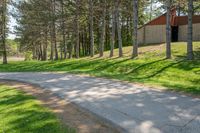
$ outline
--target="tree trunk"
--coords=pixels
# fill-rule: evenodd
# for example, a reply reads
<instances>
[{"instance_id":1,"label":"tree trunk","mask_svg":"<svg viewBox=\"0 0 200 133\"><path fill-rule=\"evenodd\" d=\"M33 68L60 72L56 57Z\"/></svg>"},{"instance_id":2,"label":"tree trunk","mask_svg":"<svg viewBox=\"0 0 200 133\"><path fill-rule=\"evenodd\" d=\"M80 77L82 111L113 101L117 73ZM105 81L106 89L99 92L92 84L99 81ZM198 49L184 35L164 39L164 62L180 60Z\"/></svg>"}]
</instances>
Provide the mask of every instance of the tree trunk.
<instances>
[{"instance_id":1,"label":"tree trunk","mask_svg":"<svg viewBox=\"0 0 200 133\"><path fill-rule=\"evenodd\" d=\"M63 38L64 50L64 59L68 58L67 57L67 50L68 48L66 42L65 38L66 39L64 34Z\"/></svg>"},{"instance_id":2,"label":"tree trunk","mask_svg":"<svg viewBox=\"0 0 200 133\"><path fill-rule=\"evenodd\" d=\"M63 45L61 41L60 46L60 58L62 61L63 57Z\"/></svg>"},{"instance_id":3,"label":"tree trunk","mask_svg":"<svg viewBox=\"0 0 200 133\"><path fill-rule=\"evenodd\" d=\"M119 53L119 57L122 57L123 56L122 43L121 28L121 26L119 18L120 17L119 14L119 10L120 0L116 0L115 4L116 12L115 11L116 15L116 19L117 29L118 39Z\"/></svg>"},{"instance_id":4,"label":"tree trunk","mask_svg":"<svg viewBox=\"0 0 200 133\"><path fill-rule=\"evenodd\" d=\"M104 5L102 19L102 23L101 34L100 47L100 57L103 57L104 51L105 36L105 30L106 22L105 24L106 12L106 1L104 1Z\"/></svg>"},{"instance_id":5,"label":"tree trunk","mask_svg":"<svg viewBox=\"0 0 200 133\"><path fill-rule=\"evenodd\" d=\"M36 51L37 59L38 61L40 57L40 53L39 48L40 47L36 46Z\"/></svg>"},{"instance_id":6,"label":"tree trunk","mask_svg":"<svg viewBox=\"0 0 200 133\"><path fill-rule=\"evenodd\" d=\"M40 43L39 47L40 55L39 60L41 60L42 62L43 58L43 50L41 42Z\"/></svg>"},{"instance_id":7,"label":"tree trunk","mask_svg":"<svg viewBox=\"0 0 200 133\"><path fill-rule=\"evenodd\" d=\"M181 9L180 0L178 2L178 15L179 17L181 13Z\"/></svg>"},{"instance_id":8,"label":"tree trunk","mask_svg":"<svg viewBox=\"0 0 200 133\"><path fill-rule=\"evenodd\" d=\"M43 53L42 60L45 61L47 60L47 54L48 40L48 33L46 29L45 33L44 37L45 36L44 40L45 38L45 41L43 45L42 44L43 48Z\"/></svg>"},{"instance_id":9,"label":"tree trunk","mask_svg":"<svg viewBox=\"0 0 200 133\"><path fill-rule=\"evenodd\" d=\"M90 42L90 34L89 36L90 32L90 28L87 29L86 27L85 31L86 35L85 37L85 41L86 47L85 45L86 51L86 55L89 56L91 51L89 50L91 50L90 45L91 47ZM88 35L88 33L89 33L89 34Z\"/></svg>"},{"instance_id":10,"label":"tree trunk","mask_svg":"<svg viewBox=\"0 0 200 133\"><path fill-rule=\"evenodd\" d=\"M64 4L63 0L61 0L61 12L62 18L61 16L62 21L61 19L62 23L62 35L63 45L64 59L68 58L67 57L67 47L66 42L65 38L66 40L65 33L65 18L64 17L65 13L64 8ZM61 55L62 57L62 54Z\"/></svg>"},{"instance_id":11,"label":"tree trunk","mask_svg":"<svg viewBox=\"0 0 200 133\"><path fill-rule=\"evenodd\" d=\"M90 29L89 27L90 31L90 56L93 57L94 55L94 40L93 25L93 0L89 0L89 23Z\"/></svg>"},{"instance_id":12,"label":"tree trunk","mask_svg":"<svg viewBox=\"0 0 200 133\"><path fill-rule=\"evenodd\" d=\"M138 36L138 0L133 0L133 14L134 12L133 17L134 15L133 21L134 19L133 25L134 29L132 30L134 30L133 33L133 49L132 58L134 58L138 56L138 38L137 40Z\"/></svg>"},{"instance_id":13,"label":"tree trunk","mask_svg":"<svg viewBox=\"0 0 200 133\"><path fill-rule=\"evenodd\" d=\"M85 57L84 56L84 31L83 31L79 34L81 34L81 39L80 43L81 41L80 45L81 43L81 49L80 47L81 51L81 56Z\"/></svg>"},{"instance_id":14,"label":"tree trunk","mask_svg":"<svg viewBox=\"0 0 200 133\"><path fill-rule=\"evenodd\" d=\"M83 55L86 56L86 46L85 33L86 35L85 31L85 27L84 26L82 38L83 44L82 43L83 47Z\"/></svg>"},{"instance_id":15,"label":"tree trunk","mask_svg":"<svg viewBox=\"0 0 200 133\"><path fill-rule=\"evenodd\" d=\"M76 10L75 20L76 26L75 25L76 29L75 32L76 30L75 36L76 34L76 47L75 45L76 49L75 47L76 51L75 49L76 54L76 58L79 58L79 39L80 41L79 34L79 12L80 8L79 10L80 2L80 0L76 0L76 7L77 5Z\"/></svg>"},{"instance_id":16,"label":"tree trunk","mask_svg":"<svg viewBox=\"0 0 200 133\"><path fill-rule=\"evenodd\" d=\"M188 36L187 51L187 57L189 60L193 60L194 57L193 52L193 0L188 0Z\"/></svg>"},{"instance_id":17,"label":"tree trunk","mask_svg":"<svg viewBox=\"0 0 200 133\"><path fill-rule=\"evenodd\" d=\"M166 58L169 59L171 58L171 21L170 23L171 17L171 0L167 0L167 18L166 22L167 20L166 25Z\"/></svg>"},{"instance_id":18,"label":"tree trunk","mask_svg":"<svg viewBox=\"0 0 200 133\"><path fill-rule=\"evenodd\" d=\"M74 47L73 43L75 42L71 41L70 44L69 48L70 46L69 54L69 59L72 59L73 54L72 56L73 53L73 49ZM73 39L71 34L71 37L69 33L68 34L68 39L72 40Z\"/></svg>"},{"instance_id":19,"label":"tree trunk","mask_svg":"<svg viewBox=\"0 0 200 133\"><path fill-rule=\"evenodd\" d=\"M33 48L32 51L33 55L32 59L35 60L37 59L37 49L38 48L34 47ZM33 47L34 46L34 43L32 42Z\"/></svg>"},{"instance_id":20,"label":"tree trunk","mask_svg":"<svg viewBox=\"0 0 200 133\"><path fill-rule=\"evenodd\" d=\"M115 37L116 25L115 21L116 23L116 15L115 10L113 7L112 16L112 35L111 39L112 39L111 43L110 56L111 57L113 57L114 53Z\"/></svg>"},{"instance_id":21,"label":"tree trunk","mask_svg":"<svg viewBox=\"0 0 200 133\"><path fill-rule=\"evenodd\" d=\"M56 12L55 5L56 4L55 0L53 0L53 39L55 54L55 60L58 60L58 53L57 46L56 33L56 23L55 25L56 21L55 23L56 19L56 15L55 17L56 13L54 12Z\"/></svg>"},{"instance_id":22,"label":"tree trunk","mask_svg":"<svg viewBox=\"0 0 200 133\"><path fill-rule=\"evenodd\" d=\"M154 1L152 0L151 0L150 7L150 16L149 21L153 20L152 19L152 17L153 5Z\"/></svg>"},{"instance_id":23,"label":"tree trunk","mask_svg":"<svg viewBox=\"0 0 200 133\"><path fill-rule=\"evenodd\" d=\"M127 17L126 20L126 42L129 43L129 17Z\"/></svg>"},{"instance_id":24,"label":"tree trunk","mask_svg":"<svg viewBox=\"0 0 200 133\"><path fill-rule=\"evenodd\" d=\"M51 36L51 49L50 60L53 60L54 58L54 49L53 36L53 32L51 28L51 34L50 32Z\"/></svg>"},{"instance_id":25,"label":"tree trunk","mask_svg":"<svg viewBox=\"0 0 200 133\"><path fill-rule=\"evenodd\" d=\"M3 55L3 64L7 64L7 58L6 43L6 15L7 5L6 0L3 0L3 4L2 19L2 23L3 21L2 28L2 41Z\"/></svg>"},{"instance_id":26,"label":"tree trunk","mask_svg":"<svg viewBox=\"0 0 200 133\"><path fill-rule=\"evenodd\" d=\"M106 50L109 50L110 48L110 13L108 7L106 10L106 25L105 38Z\"/></svg>"},{"instance_id":27,"label":"tree trunk","mask_svg":"<svg viewBox=\"0 0 200 133\"><path fill-rule=\"evenodd\" d=\"M54 44L55 56L55 60L58 60L58 53L57 46L56 33L55 23L54 22L53 29L53 38Z\"/></svg>"}]
</instances>

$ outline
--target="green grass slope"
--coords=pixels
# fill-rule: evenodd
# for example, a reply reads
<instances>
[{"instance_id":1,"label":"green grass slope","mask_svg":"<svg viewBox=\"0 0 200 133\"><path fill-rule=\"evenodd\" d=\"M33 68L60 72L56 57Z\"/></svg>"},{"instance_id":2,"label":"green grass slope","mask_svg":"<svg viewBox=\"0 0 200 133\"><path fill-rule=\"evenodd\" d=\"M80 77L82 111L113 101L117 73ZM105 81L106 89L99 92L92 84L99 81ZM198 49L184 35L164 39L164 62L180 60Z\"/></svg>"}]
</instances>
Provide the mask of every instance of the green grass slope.
<instances>
[{"instance_id":1,"label":"green grass slope","mask_svg":"<svg viewBox=\"0 0 200 133\"><path fill-rule=\"evenodd\" d=\"M30 96L26 95L22 92L16 90L12 88L6 86L0 85L0 132L3 133L71 133L76 132L63 126L59 121L54 114L49 111L48 109L41 106L39 101Z\"/></svg>"},{"instance_id":2,"label":"green grass slope","mask_svg":"<svg viewBox=\"0 0 200 133\"><path fill-rule=\"evenodd\" d=\"M139 48L139 57L136 59L130 59L132 47L124 47L124 58L117 58L118 50L115 50L116 57L112 58L107 58L110 52L105 52L105 58L98 58L98 54L93 58L85 58L62 61L58 61L52 62L51 61L43 62L34 61L28 62L12 62L7 65L0 65L0 72L38 72L43 71L47 72L52 71L58 71L74 73L82 73L89 74L95 76L104 77L123 80L128 81L135 82L166 87L173 90L188 92L194 94L200 94L200 42L195 42L194 45L195 61L190 61L186 60L186 43L172 43L172 50L173 58L169 60L165 60L165 44L146 46Z\"/></svg>"}]
</instances>

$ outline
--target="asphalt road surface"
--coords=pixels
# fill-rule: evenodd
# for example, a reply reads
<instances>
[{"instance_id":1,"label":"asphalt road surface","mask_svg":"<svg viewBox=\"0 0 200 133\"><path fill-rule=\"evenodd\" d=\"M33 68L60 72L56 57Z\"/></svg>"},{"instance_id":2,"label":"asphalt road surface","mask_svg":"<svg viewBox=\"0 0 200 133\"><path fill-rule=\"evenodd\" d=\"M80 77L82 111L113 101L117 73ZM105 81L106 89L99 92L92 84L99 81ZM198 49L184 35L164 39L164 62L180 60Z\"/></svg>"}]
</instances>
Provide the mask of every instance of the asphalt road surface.
<instances>
[{"instance_id":1,"label":"asphalt road surface","mask_svg":"<svg viewBox=\"0 0 200 133\"><path fill-rule=\"evenodd\" d=\"M134 133L200 133L200 99L187 96L175 93L155 90L156 89L149 88L134 84L107 79L85 76L69 74L47 73L0 73L0 79L6 79L26 82L29 83L36 84L45 89L49 90L53 92L57 95L65 99L94 114L99 117L102 121L106 122L119 129L123 132Z\"/></svg>"}]
</instances>

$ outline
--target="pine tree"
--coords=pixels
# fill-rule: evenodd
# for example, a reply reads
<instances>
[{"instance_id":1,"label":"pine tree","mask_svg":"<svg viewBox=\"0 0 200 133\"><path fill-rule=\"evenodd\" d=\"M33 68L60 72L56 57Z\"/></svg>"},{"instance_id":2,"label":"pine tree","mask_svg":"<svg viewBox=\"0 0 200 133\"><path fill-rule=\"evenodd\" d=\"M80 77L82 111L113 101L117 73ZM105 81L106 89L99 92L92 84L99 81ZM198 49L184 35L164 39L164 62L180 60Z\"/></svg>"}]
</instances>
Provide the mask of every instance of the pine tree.
<instances>
[{"instance_id":1,"label":"pine tree","mask_svg":"<svg viewBox=\"0 0 200 133\"><path fill-rule=\"evenodd\" d=\"M166 18L167 16L166 22L167 20L166 25L166 58L169 59L171 58L171 21L170 23L171 17L171 0L167 0L166 3L167 1L166 5L167 11Z\"/></svg>"},{"instance_id":2,"label":"pine tree","mask_svg":"<svg viewBox=\"0 0 200 133\"><path fill-rule=\"evenodd\" d=\"M193 0L188 0L188 35L187 50L187 56L189 60L192 60L194 58L193 55L193 18L192 20L193 16Z\"/></svg>"},{"instance_id":3,"label":"pine tree","mask_svg":"<svg viewBox=\"0 0 200 133\"><path fill-rule=\"evenodd\" d=\"M7 20L6 22L7 14L7 2L9 1L5 0L3 0L0 2L1 10L1 21L0 25L1 23L1 29L0 27L1 31L1 43L0 41L2 50L3 58L3 64L7 64L7 57L6 42L6 38L7 26L6 28L7 24Z\"/></svg>"}]
</instances>

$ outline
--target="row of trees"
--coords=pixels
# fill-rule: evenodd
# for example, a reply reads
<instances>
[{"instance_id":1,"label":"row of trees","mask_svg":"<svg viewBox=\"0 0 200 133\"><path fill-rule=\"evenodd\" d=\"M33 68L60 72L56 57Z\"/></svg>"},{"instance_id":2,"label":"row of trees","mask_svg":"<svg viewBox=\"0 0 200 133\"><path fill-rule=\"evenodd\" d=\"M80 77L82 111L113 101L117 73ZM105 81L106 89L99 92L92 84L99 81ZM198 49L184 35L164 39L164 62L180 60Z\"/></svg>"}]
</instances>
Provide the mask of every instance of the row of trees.
<instances>
[{"instance_id":1,"label":"row of trees","mask_svg":"<svg viewBox=\"0 0 200 133\"><path fill-rule=\"evenodd\" d=\"M178 14L184 13L188 12L189 16L188 37L188 58L192 60L192 17L191 17L195 10L199 11L199 1L194 9L193 4L193 0L21 0L17 2L12 2L12 6L16 8L15 12L13 11L12 15L16 18L18 25L16 28L16 34L19 39L21 46L21 50L28 51L32 51L34 59L43 60L47 60L48 56L52 60L64 59L76 57L77 58L85 56L93 56L98 53L101 58L104 54L104 50L110 50L110 57L113 56L114 47L119 49L119 57L123 57L123 51L122 47L132 44L133 48L132 57L137 57L138 55L137 30L138 26L142 25L146 22L153 19L154 14L159 15L166 9L167 11L167 46L167 58L171 58L171 50L170 46L171 38L170 13L171 7L175 6L179 9ZM154 10L153 7L162 3L161 10ZM1 16L5 16L5 12L3 12ZM188 4L189 10L185 8ZM6 9L6 5L3 5L4 9ZM5 36L3 37L5 41ZM1 24L2 28L3 24Z\"/></svg>"},{"instance_id":2,"label":"row of trees","mask_svg":"<svg viewBox=\"0 0 200 133\"><path fill-rule=\"evenodd\" d=\"M93 57L97 52L101 58L104 54L104 51L110 49L110 57L114 56L113 55L114 48L119 48L119 57L123 57L123 51L122 47L128 45L132 43L133 21L138 22L139 19L133 19L133 10L132 2L128 0L85 0L29 0L14 4L16 8L17 6L18 11L15 15L16 18L21 18L17 21L19 22L19 27L17 27L17 32L21 42L23 49L28 50L32 50L34 57L40 60L46 60L48 56L48 51L50 51L49 56L51 60L63 59L75 57L78 58L81 56L89 56ZM140 19L139 24L142 25L146 20L148 16L144 13L149 4L151 4L150 1L144 0L134 1L134 5L137 9L135 11L135 18L139 15ZM134 51L133 56L137 56L137 48L136 46ZM134 23L136 24L135 29L138 24ZM138 10L140 11L138 15Z\"/></svg>"}]
</instances>

